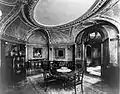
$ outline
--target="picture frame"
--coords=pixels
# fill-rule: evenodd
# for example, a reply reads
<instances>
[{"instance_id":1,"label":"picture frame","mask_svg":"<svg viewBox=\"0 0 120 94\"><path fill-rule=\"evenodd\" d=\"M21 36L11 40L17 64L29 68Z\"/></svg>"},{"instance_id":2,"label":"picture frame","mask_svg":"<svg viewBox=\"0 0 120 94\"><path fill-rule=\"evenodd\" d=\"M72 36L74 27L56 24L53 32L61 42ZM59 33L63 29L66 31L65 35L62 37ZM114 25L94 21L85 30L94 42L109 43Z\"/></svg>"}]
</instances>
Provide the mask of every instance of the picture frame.
<instances>
[{"instance_id":1,"label":"picture frame","mask_svg":"<svg viewBox=\"0 0 120 94\"><path fill-rule=\"evenodd\" d=\"M33 58L42 58L42 48L35 48L34 46L33 51Z\"/></svg>"},{"instance_id":2,"label":"picture frame","mask_svg":"<svg viewBox=\"0 0 120 94\"><path fill-rule=\"evenodd\" d=\"M65 59L65 48L55 48L55 58L58 59Z\"/></svg>"}]
</instances>

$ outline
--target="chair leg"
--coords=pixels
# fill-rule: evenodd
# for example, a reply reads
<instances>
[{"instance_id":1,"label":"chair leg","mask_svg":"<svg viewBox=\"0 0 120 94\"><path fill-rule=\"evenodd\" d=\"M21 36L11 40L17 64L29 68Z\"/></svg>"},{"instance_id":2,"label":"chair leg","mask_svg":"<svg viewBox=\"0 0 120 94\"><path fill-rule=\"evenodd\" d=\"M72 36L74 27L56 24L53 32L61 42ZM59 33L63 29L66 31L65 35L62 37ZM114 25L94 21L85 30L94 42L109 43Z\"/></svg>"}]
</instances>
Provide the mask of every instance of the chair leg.
<instances>
[{"instance_id":1,"label":"chair leg","mask_svg":"<svg viewBox=\"0 0 120 94\"><path fill-rule=\"evenodd\" d=\"M83 92L83 84L81 82L81 90L82 94L83 94L84 90Z\"/></svg>"},{"instance_id":2,"label":"chair leg","mask_svg":"<svg viewBox=\"0 0 120 94\"><path fill-rule=\"evenodd\" d=\"M44 86L45 86L44 90L46 93L47 89L47 84L44 80Z\"/></svg>"},{"instance_id":3,"label":"chair leg","mask_svg":"<svg viewBox=\"0 0 120 94\"><path fill-rule=\"evenodd\" d=\"M46 86L44 91L46 92L47 91L47 87Z\"/></svg>"},{"instance_id":4,"label":"chair leg","mask_svg":"<svg viewBox=\"0 0 120 94\"><path fill-rule=\"evenodd\" d=\"M74 81L74 86L75 94L77 94L76 87L76 83Z\"/></svg>"}]
</instances>

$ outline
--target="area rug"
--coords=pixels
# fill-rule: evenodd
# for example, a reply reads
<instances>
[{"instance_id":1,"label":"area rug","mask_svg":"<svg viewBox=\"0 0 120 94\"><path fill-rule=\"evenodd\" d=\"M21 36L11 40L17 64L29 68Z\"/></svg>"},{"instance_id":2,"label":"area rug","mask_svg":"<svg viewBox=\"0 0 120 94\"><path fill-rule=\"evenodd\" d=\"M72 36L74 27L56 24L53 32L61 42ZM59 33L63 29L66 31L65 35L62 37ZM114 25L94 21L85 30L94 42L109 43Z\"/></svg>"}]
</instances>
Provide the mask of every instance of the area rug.
<instances>
[{"instance_id":1,"label":"area rug","mask_svg":"<svg viewBox=\"0 0 120 94\"><path fill-rule=\"evenodd\" d=\"M47 87L47 91L45 91L45 88L43 79L42 75L39 75L39 77L37 76L30 77L28 78L29 80L33 85L35 89L38 93L39 94L41 94L41 91L45 93L43 94L75 94L75 91L73 87L71 87L73 88L69 87L69 83L66 88L62 88L64 87L60 84L60 81L56 81L55 83L50 83L49 87ZM98 83L102 80L98 78L92 78L88 76L84 76L84 84L83 82L84 88L84 94L107 94L106 92L102 91L102 89L101 85L98 85L95 83ZM82 86L78 85L76 86L77 94L81 94L81 87ZM94 86L95 84L97 85L95 86Z\"/></svg>"},{"instance_id":2,"label":"area rug","mask_svg":"<svg viewBox=\"0 0 120 94\"><path fill-rule=\"evenodd\" d=\"M66 87L63 87L60 80L56 80L55 82L50 83L48 87L47 86L47 90L44 83L43 75L41 74L38 75L33 76L29 76L25 79L27 80L24 80L8 87L6 89L4 88L5 93L1 93L4 94L75 94L75 91L73 85L71 88L71 84L67 83ZM103 83L102 82L100 78L98 77L93 77L85 75L84 76L84 82L83 84L84 94L119 94L117 91L117 93L112 90L114 89L109 88L109 86ZM81 87L82 86L78 85L76 87L77 94L82 94L81 91Z\"/></svg>"}]
</instances>

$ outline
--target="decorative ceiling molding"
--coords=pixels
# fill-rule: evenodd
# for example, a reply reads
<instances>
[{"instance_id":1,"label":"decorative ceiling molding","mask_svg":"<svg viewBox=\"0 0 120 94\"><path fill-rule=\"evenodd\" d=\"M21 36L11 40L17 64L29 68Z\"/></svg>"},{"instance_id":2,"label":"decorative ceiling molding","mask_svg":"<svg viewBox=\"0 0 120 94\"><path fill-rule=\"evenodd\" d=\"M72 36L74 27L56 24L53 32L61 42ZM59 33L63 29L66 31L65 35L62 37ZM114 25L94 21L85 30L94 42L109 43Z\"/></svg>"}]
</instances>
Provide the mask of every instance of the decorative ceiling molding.
<instances>
[{"instance_id":1,"label":"decorative ceiling molding","mask_svg":"<svg viewBox=\"0 0 120 94\"><path fill-rule=\"evenodd\" d=\"M89 10L89 11L82 16L75 20L65 24L59 26L51 27L46 26L38 24L37 24L33 18L33 12L34 8L38 1L39 0L19 0L16 2L16 6L14 6L13 10L1 21L0 22L1 31L6 31L8 25L11 24L12 20L13 20L19 16L21 11L23 19L24 17L24 21L22 22L28 23L25 25L33 27L32 28L32 29L27 32L25 40L27 40L28 36L34 32L35 30L40 29L38 30L42 29L46 32L49 38L49 43L52 44L57 44L62 43L60 44L68 43L72 43L74 40L73 36L76 37L78 33L82 31L84 29L94 25L96 23L95 19L102 19L102 13L104 13L113 7L119 0L97 0L95 4ZM25 12L28 12L28 14L27 16ZM106 18L104 19L109 19L107 18ZM3 33L4 35L4 32Z\"/></svg>"},{"instance_id":2,"label":"decorative ceiling molding","mask_svg":"<svg viewBox=\"0 0 120 94\"><path fill-rule=\"evenodd\" d=\"M27 42L31 44L40 44L47 45L48 43L48 39L46 35L45 36L44 32L40 32L39 30L35 32L31 34L32 35L28 38Z\"/></svg>"},{"instance_id":3,"label":"decorative ceiling molding","mask_svg":"<svg viewBox=\"0 0 120 94\"><path fill-rule=\"evenodd\" d=\"M98 13L97 14L97 15L101 15L105 13L111 9L119 2L120 2L120 0L110 0L110 1L104 9L103 9Z\"/></svg>"},{"instance_id":4,"label":"decorative ceiling molding","mask_svg":"<svg viewBox=\"0 0 120 94\"><path fill-rule=\"evenodd\" d=\"M72 31L73 36L77 36L77 34L84 30L84 29L94 25L95 24L99 24L95 22L97 21L95 20L101 20L103 23L105 21L114 25L115 25L116 29L117 27L119 32L120 32L120 26L119 28L120 22L116 20L115 20L114 16L113 18L108 15L109 16L103 14L105 13L114 7L120 0L110 0L112 1L108 3L107 6L103 7L104 8L100 10L102 11L100 11L91 17L84 21L79 24L75 25Z\"/></svg>"},{"instance_id":5,"label":"decorative ceiling molding","mask_svg":"<svg viewBox=\"0 0 120 94\"><path fill-rule=\"evenodd\" d=\"M31 26L35 28L38 28L33 24L32 24L28 18L25 13L24 6L22 6L21 13L23 15L21 15L25 22L29 24ZM24 2L22 3L27 4L27 1L25 0L24 1Z\"/></svg>"},{"instance_id":6,"label":"decorative ceiling molding","mask_svg":"<svg viewBox=\"0 0 120 94\"><path fill-rule=\"evenodd\" d=\"M60 25L61 26L50 27L41 25L36 23L33 18L33 12L34 8L38 1L39 0L32 0L28 1L28 2L27 6L28 4L29 15L26 16L29 16L30 20L37 26L47 28L63 29L64 27L64 29L67 28L71 27L76 24L79 23L80 23L93 15L100 10L100 8L104 5L106 5L106 1L107 2L112 0L97 0L96 2L92 7L92 9L91 9L86 13L82 16L75 20L66 24Z\"/></svg>"},{"instance_id":7,"label":"decorative ceiling molding","mask_svg":"<svg viewBox=\"0 0 120 94\"><path fill-rule=\"evenodd\" d=\"M99 25L99 21L98 24L94 26L88 27L90 28L86 28L82 31L84 32L79 32L79 34L75 37L75 41L77 44L81 44L84 40L84 38L88 35L86 34L91 33L89 31L93 32L94 30L98 30L96 31L100 33L101 31L101 36L104 38L102 39L103 41L108 38L108 34L107 31L103 26L104 24Z\"/></svg>"},{"instance_id":8,"label":"decorative ceiling molding","mask_svg":"<svg viewBox=\"0 0 120 94\"><path fill-rule=\"evenodd\" d=\"M14 0L11 2L6 1L4 0L0 0L0 3L4 5L11 6L15 6L18 0ZM10 1L11 0L9 0L9 1ZM13 3L13 1L14 1L14 2Z\"/></svg>"},{"instance_id":9,"label":"decorative ceiling molding","mask_svg":"<svg viewBox=\"0 0 120 94\"><path fill-rule=\"evenodd\" d=\"M91 8L96 1L97 0L88 0L86 3L86 0L39 0L35 6L33 10L33 18L38 24L46 26L51 27L59 26L70 22L73 21L86 13L87 11L93 9Z\"/></svg>"},{"instance_id":10,"label":"decorative ceiling molding","mask_svg":"<svg viewBox=\"0 0 120 94\"><path fill-rule=\"evenodd\" d=\"M2 13L2 15L0 17L0 21L6 18L8 14L9 15L11 12L12 11L13 11L14 6L10 6L4 5L0 3L0 10Z\"/></svg>"},{"instance_id":11,"label":"decorative ceiling molding","mask_svg":"<svg viewBox=\"0 0 120 94\"><path fill-rule=\"evenodd\" d=\"M15 20L15 18L19 13L21 9L22 2L19 1L17 2L15 7L13 7L12 11L3 19L0 21L0 30L1 34L4 34L4 32L6 28L11 22L14 18Z\"/></svg>"},{"instance_id":12,"label":"decorative ceiling molding","mask_svg":"<svg viewBox=\"0 0 120 94\"><path fill-rule=\"evenodd\" d=\"M49 30L48 29L49 36L50 44L66 44L64 43L69 44L74 42L73 36L72 38L72 35L68 34L71 32L71 28L69 28L67 33L66 34L66 30L62 31L57 31L53 29Z\"/></svg>"},{"instance_id":13,"label":"decorative ceiling molding","mask_svg":"<svg viewBox=\"0 0 120 94\"><path fill-rule=\"evenodd\" d=\"M102 16L92 18L91 20L95 20L108 22L115 26L116 28L116 30L117 28L120 34L120 22L115 20L115 19L112 18L107 16L101 15Z\"/></svg>"},{"instance_id":14,"label":"decorative ceiling molding","mask_svg":"<svg viewBox=\"0 0 120 94\"><path fill-rule=\"evenodd\" d=\"M115 20L108 17L102 16L98 16L100 17L95 17L88 20L92 22L95 23L88 26L86 25L87 26L82 26L76 25L78 26L74 27L72 32L74 37L74 42L76 39L76 37L80 34L78 33L83 33L83 31L90 27L92 27L94 25L99 25L103 26L104 25L108 25L114 27L115 30L116 28L117 33L120 33L120 26L119 28L120 24L120 23ZM105 38L107 38L106 36ZM105 32L104 31L104 33L105 33ZM104 39L103 38L103 40L104 40Z\"/></svg>"},{"instance_id":15,"label":"decorative ceiling molding","mask_svg":"<svg viewBox=\"0 0 120 94\"><path fill-rule=\"evenodd\" d=\"M11 22L8 26L7 25L5 32L4 30L5 34L8 34L6 35L11 36L17 38L18 40L22 39L20 40L25 40L26 37L28 32L31 30L33 30L32 27L27 24L23 21L19 15L12 21Z\"/></svg>"}]
</instances>

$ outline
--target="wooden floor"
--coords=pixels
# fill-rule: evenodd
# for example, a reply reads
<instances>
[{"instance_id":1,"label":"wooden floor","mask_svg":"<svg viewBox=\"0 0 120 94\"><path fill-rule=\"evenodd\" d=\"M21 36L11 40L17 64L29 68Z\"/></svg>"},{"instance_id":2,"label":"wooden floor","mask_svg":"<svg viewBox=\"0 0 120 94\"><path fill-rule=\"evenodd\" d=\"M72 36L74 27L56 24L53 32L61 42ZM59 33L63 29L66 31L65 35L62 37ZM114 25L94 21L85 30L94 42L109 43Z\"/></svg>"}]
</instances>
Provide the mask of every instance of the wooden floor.
<instances>
[{"instance_id":1,"label":"wooden floor","mask_svg":"<svg viewBox=\"0 0 120 94\"><path fill-rule=\"evenodd\" d=\"M69 88L69 84L67 88L63 88L61 84L60 85L60 81L57 81L57 82L53 84L54 83L51 83L46 92L45 90L42 74L38 74L40 75L28 76L27 79L13 85L7 85L9 86L2 85L0 92L0 94L75 94L74 90L73 88ZM112 88L106 84L102 82L100 78L99 77L95 77L86 75L84 77L84 84L83 82L84 88L84 94L119 94L119 93L116 88ZM81 89L80 85L77 85L77 94L81 94Z\"/></svg>"}]
</instances>

